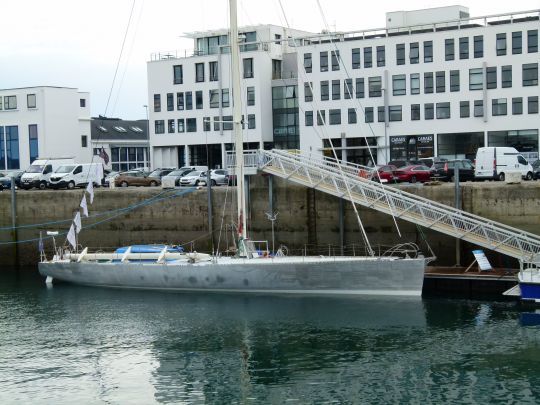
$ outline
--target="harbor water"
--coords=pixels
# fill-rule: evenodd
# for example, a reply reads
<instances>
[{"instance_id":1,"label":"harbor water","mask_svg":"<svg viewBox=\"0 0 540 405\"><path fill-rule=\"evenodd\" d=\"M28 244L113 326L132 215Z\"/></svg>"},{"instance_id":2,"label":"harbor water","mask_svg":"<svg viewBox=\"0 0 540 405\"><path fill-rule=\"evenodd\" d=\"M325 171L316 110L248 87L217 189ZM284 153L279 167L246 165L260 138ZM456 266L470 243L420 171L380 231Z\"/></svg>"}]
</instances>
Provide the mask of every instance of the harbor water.
<instances>
[{"instance_id":1,"label":"harbor water","mask_svg":"<svg viewBox=\"0 0 540 405\"><path fill-rule=\"evenodd\" d=\"M35 270L15 272L4 268L0 274L0 403L90 404L167 403L538 403L540 399L540 326L535 325L537 314L512 302L477 301L443 298L424 299L279 296L149 292L144 291L92 288L59 283L48 289Z\"/></svg>"}]
</instances>

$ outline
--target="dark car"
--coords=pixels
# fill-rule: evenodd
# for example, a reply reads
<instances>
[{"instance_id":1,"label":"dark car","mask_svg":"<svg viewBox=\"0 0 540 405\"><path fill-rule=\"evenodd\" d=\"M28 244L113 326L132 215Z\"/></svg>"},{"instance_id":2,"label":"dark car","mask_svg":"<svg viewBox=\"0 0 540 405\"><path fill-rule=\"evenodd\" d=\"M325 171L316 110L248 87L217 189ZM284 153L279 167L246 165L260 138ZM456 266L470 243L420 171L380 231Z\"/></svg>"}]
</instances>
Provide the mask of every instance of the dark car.
<instances>
[{"instance_id":1,"label":"dark car","mask_svg":"<svg viewBox=\"0 0 540 405\"><path fill-rule=\"evenodd\" d=\"M475 179L474 170L474 166L470 160L466 159L458 159L450 161L434 163L434 166L431 177L433 180L448 181L454 181L455 169L457 166L459 169L459 177L460 181L472 181Z\"/></svg>"},{"instance_id":2,"label":"dark car","mask_svg":"<svg viewBox=\"0 0 540 405\"><path fill-rule=\"evenodd\" d=\"M24 171L18 170L13 170L11 171L1 172L0 175L0 190L7 189L11 188L11 178L14 177L15 179L15 185L16 187L20 187L20 183L21 177L24 173Z\"/></svg>"},{"instance_id":3,"label":"dark car","mask_svg":"<svg viewBox=\"0 0 540 405\"><path fill-rule=\"evenodd\" d=\"M540 160L536 160L531 164L533 169L533 177L536 181L536 179L540 179Z\"/></svg>"},{"instance_id":4,"label":"dark car","mask_svg":"<svg viewBox=\"0 0 540 405\"><path fill-rule=\"evenodd\" d=\"M420 182L425 182L430 180L431 171L430 168L424 165L410 165L412 166L401 167L394 171L394 175L397 181L402 182L409 182L413 183Z\"/></svg>"},{"instance_id":5,"label":"dark car","mask_svg":"<svg viewBox=\"0 0 540 405\"><path fill-rule=\"evenodd\" d=\"M158 169L154 169L148 176L149 177L155 178L161 180L161 178L176 170L176 168L156 168Z\"/></svg>"},{"instance_id":6,"label":"dark car","mask_svg":"<svg viewBox=\"0 0 540 405\"><path fill-rule=\"evenodd\" d=\"M437 163L446 162L448 161L448 159L439 157L431 157L427 158L420 158L418 164L422 164L425 165L433 170L433 166Z\"/></svg>"}]
</instances>

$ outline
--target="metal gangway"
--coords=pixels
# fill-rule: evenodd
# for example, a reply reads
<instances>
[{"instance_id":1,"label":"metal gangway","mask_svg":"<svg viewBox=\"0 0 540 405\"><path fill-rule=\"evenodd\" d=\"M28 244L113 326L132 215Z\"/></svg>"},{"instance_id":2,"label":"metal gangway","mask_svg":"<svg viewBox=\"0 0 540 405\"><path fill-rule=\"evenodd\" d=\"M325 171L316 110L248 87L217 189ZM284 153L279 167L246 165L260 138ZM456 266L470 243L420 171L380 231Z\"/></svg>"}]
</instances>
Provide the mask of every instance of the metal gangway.
<instances>
[{"instance_id":1,"label":"metal gangway","mask_svg":"<svg viewBox=\"0 0 540 405\"><path fill-rule=\"evenodd\" d=\"M245 162L252 167L256 164L259 170L320 191L334 195L352 202L443 233L518 259L522 263L540 265L540 236L515 228L409 193L369 180L375 169L323 157L319 155L304 155L300 153L281 150L260 150L256 151L246 151Z\"/></svg>"}]
</instances>

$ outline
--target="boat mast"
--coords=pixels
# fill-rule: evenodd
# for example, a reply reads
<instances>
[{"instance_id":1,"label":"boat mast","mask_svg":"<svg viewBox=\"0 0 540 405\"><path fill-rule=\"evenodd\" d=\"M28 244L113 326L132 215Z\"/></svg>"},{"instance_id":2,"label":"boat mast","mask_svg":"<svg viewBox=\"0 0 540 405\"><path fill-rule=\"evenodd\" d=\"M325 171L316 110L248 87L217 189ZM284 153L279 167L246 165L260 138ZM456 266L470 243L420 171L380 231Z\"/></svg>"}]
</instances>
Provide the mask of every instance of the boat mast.
<instances>
[{"instance_id":1,"label":"boat mast","mask_svg":"<svg viewBox=\"0 0 540 405\"><path fill-rule=\"evenodd\" d=\"M232 82L233 120L233 126L235 138L236 174L237 190L238 224L238 237L245 239L247 236L247 229L245 193L244 178L244 168L243 145L241 121L241 100L240 77L239 42L237 20L237 0L229 0L230 22L230 46L231 50Z\"/></svg>"}]
</instances>

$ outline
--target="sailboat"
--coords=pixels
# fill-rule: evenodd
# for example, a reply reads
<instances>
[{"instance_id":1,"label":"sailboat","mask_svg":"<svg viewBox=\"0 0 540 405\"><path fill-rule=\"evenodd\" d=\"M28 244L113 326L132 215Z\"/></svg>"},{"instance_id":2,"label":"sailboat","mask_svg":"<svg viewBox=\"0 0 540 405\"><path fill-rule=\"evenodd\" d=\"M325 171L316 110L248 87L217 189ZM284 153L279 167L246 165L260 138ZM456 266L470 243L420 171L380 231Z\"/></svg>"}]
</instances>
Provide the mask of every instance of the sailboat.
<instances>
[{"instance_id":1,"label":"sailboat","mask_svg":"<svg viewBox=\"0 0 540 405\"><path fill-rule=\"evenodd\" d=\"M233 98L233 127L235 136L238 249L235 257L227 257L198 253L184 253L163 245L158 251L136 250L132 247L112 253L89 253L87 247L80 253L57 251L51 261L43 257L38 267L40 274L46 277L49 284L56 280L92 286L147 289L266 293L376 295L421 296L426 259L420 255L416 257L387 255L383 256L287 256L261 254L247 234L246 201L244 177L244 162L241 115L241 99L239 65L239 42L231 40L231 51ZM238 40L238 32L236 12L236 0L230 0L230 38Z\"/></svg>"}]
</instances>

